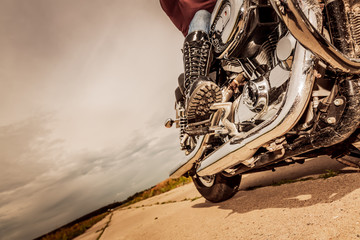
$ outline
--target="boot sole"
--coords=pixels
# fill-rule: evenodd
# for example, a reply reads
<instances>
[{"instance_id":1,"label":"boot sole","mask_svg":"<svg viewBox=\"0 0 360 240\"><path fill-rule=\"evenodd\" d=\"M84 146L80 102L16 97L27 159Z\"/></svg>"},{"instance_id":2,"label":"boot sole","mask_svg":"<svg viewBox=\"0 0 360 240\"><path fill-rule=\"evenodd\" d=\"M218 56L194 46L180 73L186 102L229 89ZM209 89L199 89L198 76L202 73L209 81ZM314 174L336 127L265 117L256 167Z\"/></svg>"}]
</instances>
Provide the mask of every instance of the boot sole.
<instances>
[{"instance_id":1,"label":"boot sole","mask_svg":"<svg viewBox=\"0 0 360 240\"><path fill-rule=\"evenodd\" d=\"M210 108L212 104L221 102L222 96L220 88L213 82L208 81L198 85L191 95L189 99L187 111L187 119L190 120L199 120L199 121L207 119L210 117Z\"/></svg>"}]
</instances>

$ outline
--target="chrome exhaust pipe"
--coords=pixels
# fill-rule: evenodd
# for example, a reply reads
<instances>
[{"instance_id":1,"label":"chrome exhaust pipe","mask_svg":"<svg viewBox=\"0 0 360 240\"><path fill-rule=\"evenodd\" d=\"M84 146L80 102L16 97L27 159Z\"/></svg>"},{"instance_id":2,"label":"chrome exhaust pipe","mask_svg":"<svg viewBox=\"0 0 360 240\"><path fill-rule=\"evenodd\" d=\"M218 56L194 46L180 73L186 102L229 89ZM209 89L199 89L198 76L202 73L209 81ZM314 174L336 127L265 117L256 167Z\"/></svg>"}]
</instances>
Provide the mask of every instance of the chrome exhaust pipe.
<instances>
[{"instance_id":1,"label":"chrome exhaust pipe","mask_svg":"<svg viewBox=\"0 0 360 240\"><path fill-rule=\"evenodd\" d=\"M346 56L338 50L321 35L317 30L310 22L301 9L301 8L296 0L270 0L272 5L291 33L304 47L308 49L318 57L335 69L344 72L349 73L360 74L360 63L359 59L351 59Z\"/></svg>"}]
</instances>

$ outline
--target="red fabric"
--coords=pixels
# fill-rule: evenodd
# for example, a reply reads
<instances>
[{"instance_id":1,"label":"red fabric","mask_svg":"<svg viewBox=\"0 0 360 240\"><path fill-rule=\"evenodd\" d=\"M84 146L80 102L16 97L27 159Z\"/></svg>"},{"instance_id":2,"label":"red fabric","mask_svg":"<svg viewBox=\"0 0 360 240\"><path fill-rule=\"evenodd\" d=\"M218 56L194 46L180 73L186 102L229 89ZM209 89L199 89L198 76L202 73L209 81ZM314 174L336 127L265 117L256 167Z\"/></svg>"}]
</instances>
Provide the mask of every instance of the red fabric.
<instances>
[{"instance_id":1,"label":"red fabric","mask_svg":"<svg viewBox=\"0 0 360 240\"><path fill-rule=\"evenodd\" d=\"M217 0L160 0L161 6L165 12L178 29L182 32L185 37L188 32L188 28L191 21L193 17L198 10L206 10L211 13L215 5Z\"/></svg>"}]
</instances>

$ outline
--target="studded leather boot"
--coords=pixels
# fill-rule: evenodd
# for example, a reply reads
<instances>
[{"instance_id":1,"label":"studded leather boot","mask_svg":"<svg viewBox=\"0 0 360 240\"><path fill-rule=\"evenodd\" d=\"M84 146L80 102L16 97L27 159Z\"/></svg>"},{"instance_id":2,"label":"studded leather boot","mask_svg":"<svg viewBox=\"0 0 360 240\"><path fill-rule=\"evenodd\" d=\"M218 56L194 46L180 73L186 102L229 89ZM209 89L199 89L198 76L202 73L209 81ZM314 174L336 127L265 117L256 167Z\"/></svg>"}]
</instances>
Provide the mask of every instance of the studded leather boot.
<instances>
[{"instance_id":1,"label":"studded leather boot","mask_svg":"<svg viewBox=\"0 0 360 240\"><path fill-rule=\"evenodd\" d=\"M211 61L211 44L206 33L202 31L196 31L191 33L185 38L183 50L183 55L185 79L184 83L185 107L187 119L191 122L201 121L207 119L210 115L210 106L214 103L221 101L221 92L219 87L212 81L208 77L209 69Z\"/></svg>"}]
</instances>

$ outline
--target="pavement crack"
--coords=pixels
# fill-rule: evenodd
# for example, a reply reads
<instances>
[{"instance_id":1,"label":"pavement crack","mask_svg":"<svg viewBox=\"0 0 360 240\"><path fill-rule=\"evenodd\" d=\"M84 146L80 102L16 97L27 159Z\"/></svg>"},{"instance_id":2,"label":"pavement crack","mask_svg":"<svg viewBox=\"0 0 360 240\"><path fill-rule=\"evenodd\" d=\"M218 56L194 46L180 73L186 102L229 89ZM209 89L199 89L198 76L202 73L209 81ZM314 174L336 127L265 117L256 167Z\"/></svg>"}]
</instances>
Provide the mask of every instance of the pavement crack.
<instances>
[{"instance_id":1,"label":"pavement crack","mask_svg":"<svg viewBox=\"0 0 360 240\"><path fill-rule=\"evenodd\" d=\"M113 212L111 212L109 219L106 224L102 229L100 234L99 235L96 240L100 240L101 237L104 232L109 225L111 221L113 214Z\"/></svg>"}]
</instances>

